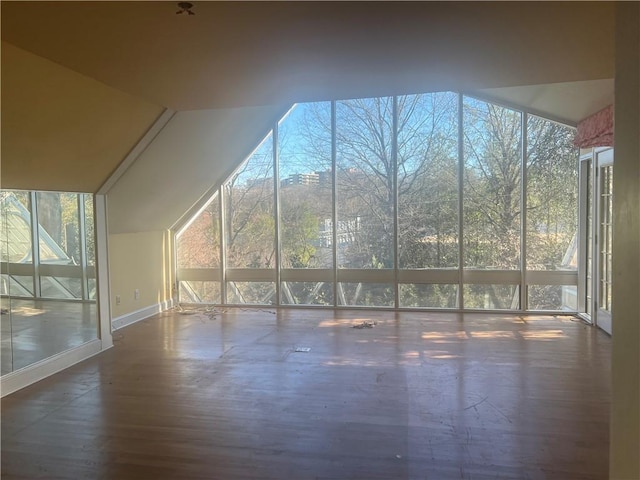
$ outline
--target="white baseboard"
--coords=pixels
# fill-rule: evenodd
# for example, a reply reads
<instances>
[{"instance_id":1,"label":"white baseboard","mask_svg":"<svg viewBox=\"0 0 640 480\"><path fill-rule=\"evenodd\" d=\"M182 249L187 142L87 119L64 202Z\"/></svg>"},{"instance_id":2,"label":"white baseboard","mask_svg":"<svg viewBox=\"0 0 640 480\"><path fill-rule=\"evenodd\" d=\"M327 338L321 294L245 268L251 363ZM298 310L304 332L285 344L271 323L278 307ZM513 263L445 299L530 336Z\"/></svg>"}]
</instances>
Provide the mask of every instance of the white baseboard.
<instances>
[{"instance_id":1,"label":"white baseboard","mask_svg":"<svg viewBox=\"0 0 640 480\"><path fill-rule=\"evenodd\" d=\"M170 299L129 313L115 318L111 321L112 331L119 329L145 319L173 307L173 299Z\"/></svg>"},{"instance_id":2,"label":"white baseboard","mask_svg":"<svg viewBox=\"0 0 640 480\"><path fill-rule=\"evenodd\" d=\"M14 392L70 367L103 351L101 340L96 339L74 348L58 354L0 377L0 397L3 397Z\"/></svg>"}]
</instances>

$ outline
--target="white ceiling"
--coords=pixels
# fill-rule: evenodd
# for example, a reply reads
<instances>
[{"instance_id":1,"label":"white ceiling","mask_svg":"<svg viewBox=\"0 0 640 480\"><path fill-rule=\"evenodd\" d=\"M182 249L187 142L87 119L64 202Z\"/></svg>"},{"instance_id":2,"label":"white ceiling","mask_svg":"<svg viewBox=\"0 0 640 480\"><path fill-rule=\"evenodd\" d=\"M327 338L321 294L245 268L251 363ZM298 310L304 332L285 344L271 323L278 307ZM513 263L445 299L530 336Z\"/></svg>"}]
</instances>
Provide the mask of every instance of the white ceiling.
<instances>
[{"instance_id":1,"label":"white ceiling","mask_svg":"<svg viewBox=\"0 0 640 480\"><path fill-rule=\"evenodd\" d=\"M574 125L581 120L613 103L614 99L614 79L609 79L599 80L558 83L541 85L483 89L476 92L481 96L504 103L528 108L531 113L536 113L558 121Z\"/></svg>"}]
</instances>

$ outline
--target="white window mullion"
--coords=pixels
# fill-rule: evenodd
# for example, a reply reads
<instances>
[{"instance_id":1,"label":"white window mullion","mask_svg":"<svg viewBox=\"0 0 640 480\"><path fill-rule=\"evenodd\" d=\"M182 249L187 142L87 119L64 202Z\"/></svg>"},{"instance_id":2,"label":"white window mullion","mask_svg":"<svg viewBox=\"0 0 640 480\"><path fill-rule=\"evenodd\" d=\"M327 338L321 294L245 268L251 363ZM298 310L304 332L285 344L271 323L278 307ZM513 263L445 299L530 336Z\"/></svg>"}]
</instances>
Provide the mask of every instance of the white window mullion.
<instances>
[{"instance_id":1,"label":"white window mullion","mask_svg":"<svg viewBox=\"0 0 640 480\"><path fill-rule=\"evenodd\" d=\"M280 306L281 302L280 292L281 288L281 254L280 209L279 169L278 146L278 121L274 125L272 133L272 161L274 188L274 209L273 213L275 222L274 240L275 254L275 283L275 304Z\"/></svg>"},{"instance_id":2,"label":"white window mullion","mask_svg":"<svg viewBox=\"0 0 640 480\"><path fill-rule=\"evenodd\" d=\"M521 207L520 250L520 267L521 271L520 294L520 311L527 310L528 306L527 270L526 252L527 224L527 162L528 158L527 153L528 146L527 142L528 114L523 112L521 118Z\"/></svg>"},{"instance_id":3,"label":"white window mullion","mask_svg":"<svg viewBox=\"0 0 640 480\"><path fill-rule=\"evenodd\" d=\"M393 181L392 181L394 209L393 226L393 247L394 277L393 281L394 289L394 308L399 308L400 302L399 295L398 272L399 267L398 263L399 259L398 250L399 241L398 236L398 215L399 217L398 206L399 202L398 195L398 110L398 97L393 95L392 118L392 163Z\"/></svg>"},{"instance_id":4,"label":"white window mullion","mask_svg":"<svg viewBox=\"0 0 640 480\"><path fill-rule=\"evenodd\" d=\"M334 307L338 305L338 294L340 293L343 304L344 302L344 295L342 289L338 289L338 265L337 242L337 159L336 106L336 101L331 101L331 146L332 180L332 245L333 267L333 301Z\"/></svg>"},{"instance_id":5,"label":"white window mullion","mask_svg":"<svg viewBox=\"0 0 640 480\"><path fill-rule=\"evenodd\" d=\"M85 196L84 194L77 194L78 213L79 245L80 264L82 272L81 287L81 297L84 301L89 299L88 277L87 268L87 256L86 225Z\"/></svg>"},{"instance_id":6,"label":"white window mullion","mask_svg":"<svg viewBox=\"0 0 640 480\"><path fill-rule=\"evenodd\" d=\"M37 207L37 195L35 191L29 192L31 208L31 226L32 248L33 280L33 290L35 298L41 298L40 264L39 235L38 205Z\"/></svg>"},{"instance_id":7,"label":"white window mullion","mask_svg":"<svg viewBox=\"0 0 640 480\"><path fill-rule=\"evenodd\" d=\"M220 301L222 305L227 304L227 273L226 250L227 238L226 203L227 199L223 195L224 191L225 191L223 183L219 188L218 198L219 206L219 213L220 251L220 288L221 296Z\"/></svg>"},{"instance_id":8,"label":"white window mullion","mask_svg":"<svg viewBox=\"0 0 640 480\"><path fill-rule=\"evenodd\" d=\"M464 103L462 94L458 92L458 184L458 239L459 263L458 267L459 273L458 296L458 307L460 310L464 309L464 243L463 207L464 195L464 138L463 111Z\"/></svg>"}]
</instances>

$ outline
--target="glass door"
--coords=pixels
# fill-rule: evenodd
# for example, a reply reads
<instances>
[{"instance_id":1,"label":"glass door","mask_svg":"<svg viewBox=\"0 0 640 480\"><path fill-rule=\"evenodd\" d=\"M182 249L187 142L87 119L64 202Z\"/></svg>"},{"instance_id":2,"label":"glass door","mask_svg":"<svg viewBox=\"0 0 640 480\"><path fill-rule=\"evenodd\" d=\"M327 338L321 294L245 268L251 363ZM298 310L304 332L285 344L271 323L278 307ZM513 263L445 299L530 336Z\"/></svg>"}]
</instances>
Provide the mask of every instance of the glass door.
<instances>
[{"instance_id":1,"label":"glass door","mask_svg":"<svg viewBox=\"0 0 640 480\"><path fill-rule=\"evenodd\" d=\"M598 148L580 158L580 230L581 246L580 265L581 277L579 295L579 301L581 316L610 334L612 330L611 302L612 298L612 211L613 189L613 160L614 154L612 148Z\"/></svg>"},{"instance_id":2,"label":"glass door","mask_svg":"<svg viewBox=\"0 0 640 480\"><path fill-rule=\"evenodd\" d=\"M602 155L606 153L611 153L611 150L598 154L598 183L597 214L598 220L596 238L597 251L596 274L597 284L593 286L597 289L596 296L596 324L608 333L612 333L611 305L612 293L612 239L613 161L612 155Z\"/></svg>"}]
</instances>

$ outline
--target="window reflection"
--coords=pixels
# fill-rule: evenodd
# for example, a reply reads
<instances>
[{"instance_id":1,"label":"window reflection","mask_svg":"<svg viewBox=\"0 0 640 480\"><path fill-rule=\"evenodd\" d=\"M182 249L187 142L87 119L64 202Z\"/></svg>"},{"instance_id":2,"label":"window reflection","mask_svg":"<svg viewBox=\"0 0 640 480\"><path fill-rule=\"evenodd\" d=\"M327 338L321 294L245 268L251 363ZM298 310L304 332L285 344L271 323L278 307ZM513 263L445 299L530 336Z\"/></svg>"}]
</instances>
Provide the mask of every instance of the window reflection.
<instances>
[{"instance_id":1,"label":"window reflection","mask_svg":"<svg viewBox=\"0 0 640 480\"><path fill-rule=\"evenodd\" d=\"M90 194L2 190L0 194L2 217L0 237L2 246L0 293L2 297L2 375L11 372L98 338L97 314L96 310L93 200Z\"/></svg>"}]
</instances>

